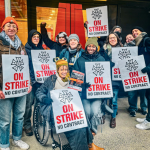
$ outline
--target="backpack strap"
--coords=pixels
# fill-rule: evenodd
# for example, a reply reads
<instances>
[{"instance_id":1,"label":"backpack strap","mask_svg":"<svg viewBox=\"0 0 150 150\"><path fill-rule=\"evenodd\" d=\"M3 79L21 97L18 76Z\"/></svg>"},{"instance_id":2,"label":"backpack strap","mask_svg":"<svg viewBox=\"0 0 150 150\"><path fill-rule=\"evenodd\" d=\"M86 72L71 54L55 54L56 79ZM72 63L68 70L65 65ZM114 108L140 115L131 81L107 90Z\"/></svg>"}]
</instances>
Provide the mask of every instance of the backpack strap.
<instances>
[{"instance_id":1,"label":"backpack strap","mask_svg":"<svg viewBox=\"0 0 150 150\"><path fill-rule=\"evenodd\" d=\"M143 46L145 50L145 52L147 52L146 45L145 47L145 42L148 38L149 40L149 37L145 37L143 42Z\"/></svg>"}]
</instances>

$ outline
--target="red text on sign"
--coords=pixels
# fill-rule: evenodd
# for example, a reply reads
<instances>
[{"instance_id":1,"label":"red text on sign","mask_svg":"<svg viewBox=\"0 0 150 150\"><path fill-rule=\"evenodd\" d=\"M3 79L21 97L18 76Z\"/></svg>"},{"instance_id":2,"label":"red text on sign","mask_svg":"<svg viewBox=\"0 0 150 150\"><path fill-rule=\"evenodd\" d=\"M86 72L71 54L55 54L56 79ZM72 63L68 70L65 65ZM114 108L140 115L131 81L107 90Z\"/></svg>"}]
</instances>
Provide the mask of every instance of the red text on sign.
<instances>
[{"instance_id":1,"label":"red text on sign","mask_svg":"<svg viewBox=\"0 0 150 150\"><path fill-rule=\"evenodd\" d=\"M120 69L118 68L114 68L114 74L120 74Z\"/></svg>"},{"instance_id":2,"label":"red text on sign","mask_svg":"<svg viewBox=\"0 0 150 150\"><path fill-rule=\"evenodd\" d=\"M138 83L147 83L147 79L146 76L141 76L143 77L138 77L129 79L125 79L124 81L125 85L137 84Z\"/></svg>"}]
</instances>

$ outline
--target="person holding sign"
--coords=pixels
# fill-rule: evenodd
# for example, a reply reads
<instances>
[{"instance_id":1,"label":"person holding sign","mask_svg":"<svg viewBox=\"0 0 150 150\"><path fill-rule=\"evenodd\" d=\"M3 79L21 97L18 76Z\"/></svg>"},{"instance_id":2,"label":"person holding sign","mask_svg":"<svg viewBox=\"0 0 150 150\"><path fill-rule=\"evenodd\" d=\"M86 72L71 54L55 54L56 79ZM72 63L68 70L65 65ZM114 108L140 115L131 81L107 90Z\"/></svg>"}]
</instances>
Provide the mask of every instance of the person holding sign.
<instances>
[{"instance_id":1,"label":"person holding sign","mask_svg":"<svg viewBox=\"0 0 150 150\"><path fill-rule=\"evenodd\" d=\"M24 142L21 140L22 134L23 122L24 118L23 117L25 112L26 102L26 95L18 97L12 98L5 98L5 96L2 90L3 81L2 62L2 54L7 54L12 55L16 54L17 55L26 55L26 52L24 47L18 36L16 34L18 31L18 25L16 21L13 17L6 17L2 24L2 31L0 34L0 82L0 146L1 150L10 150L9 145L10 145L9 140L10 130L11 116L11 112L13 109L12 132L12 139L13 137L12 143L13 145L18 147L22 149L29 149L29 145ZM31 91L32 87L30 86L28 93Z\"/></svg>"},{"instance_id":2,"label":"person holding sign","mask_svg":"<svg viewBox=\"0 0 150 150\"><path fill-rule=\"evenodd\" d=\"M103 47L103 48L100 49L100 54L104 57L106 61L112 61L112 47L123 47L123 46L117 34L115 33L110 33L108 37L107 38L106 43ZM113 92L114 96L112 100L113 109L113 113L111 118L110 125L111 128L115 128L116 126L116 116L118 108L118 106L117 102L119 89L121 82L122 81L112 81Z\"/></svg>"},{"instance_id":3,"label":"person holding sign","mask_svg":"<svg viewBox=\"0 0 150 150\"><path fill-rule=\"evenodd\" d=\"M89 120L89 126L93 135L96 135L97 131L97 128L100 123L101 125L101 121L103 114L103 113L101 109L101 103L102 103L101 99L87 99L86 96L86 89L90 87L91 86L87 83L86 82L86 77L84 79L85 80L83 86L82 90L81 97L85 111L85 112L87 116L87 120ZM97 50L98 50L98 46L97 39L96 37L92 37L88 39L85 45L85 51L77 60L74 67L74 70L84 73L85 75L86 76L85 66L85 62L90 62L105 61L105 60L100 54ZM93 142L90 146L94 149L96 146ZM103 150L103 148L98 148L101 150Z\"/></svg>"},{"instance_id":4,"label":"person holding sign","mask_svg":"<svg viewBox=\"0 0 150 150\"><path fill-rule=\"evenodd\" d=\"M44 22L42 22L41 25L41 32L43 39L43 40L47 47L49 47L51 49L55 49L56 51L56 57L59 57L61 51L67 47L68 39L68 37L66 33L64 32L60 32L56 37L56 42L55 42L50 39L49 39L46 28L44 27L46 27L46 23Z\"/></svg>"},{"instance_id":5,"label":"person holding sign","mask_svg":"<svg viewBox=\"0 0 150 150\"><path fill-rule=\"evenodd\" d=\"M145 97L145 89L140 90L128 91L128 98L129 106L128 110L130 114L131 117L135 117L136 116L136 112L141 112L142 115L146 115L148 113L146 112L147 106L147 101ZM125 42L124 47L129 47L136 46L134 38L132 34L128 34L126 37L126 44ZM138 100L138 96L140 96L140 105L141 109L138 109L137 104Z\"/></svg>"},{"instance_id":6,"label":"person holding sign","mask_svg":"<svg viewBox=\"0 0 150 150\"><path fill-rule=\"evenodd\" d=\"M37 89L36 95L37 99L41 104L41 112L46 119L47 117L48 122L50 122L53 127L54 125L54 118L52 108L52 104L53 100L51 98L50 91L60 89L68 89L70 75L69 74L68 62L67 61L65 58L59 59L57 56L55 60L56 64L57 74L55 75L53 75L47 78L46 80L38 90ZM72 150L88 150L88 140L91 141L92 141L93 138L91 133L91 136L89 131L89 135L87 137L87 128L79 128L81 129L71 130L73 131L64 132L68 140ZM89 139L86 138L88 137Z\"/></svg>"},{"instance_id":7,"label":"person holding sign","mask_svg":"<svg viewBox=\"0 0 150 150\"><path fill-rule=\"evenodd\" d=\"M24 126L23 124L24 130L27 136L32 136L33 134L32 128L31 125L32 106L33 102L34 104L35 93L37 89L38 88L42 85L41 84L37 82L36 83L35 76L32 62L31 51L32 50L38 50L43 49L42 44L43 41L42 38L41 34L36 30L34 29L30 31L28 37L28 41L25 46L26 51L29 59L30 78L31 78L32 86L32 90L27 96L26 105L26 109L24 117Z\"/></svg>"},{"instance_id":8,"label":"person holding sign","mask_svg":"<svg viewBox=\"0 0 150 150\"><path fill-rule=\"evenodd\" d=\"M133 27L131 31L134 38L135 38L135 43L137 47L138 45L138 55L143 55L145 60L146 67L141 70L143 74L144 73L147 73L150 80L150 37L148 37L148 35L144 30L142 27L136 26L134 27ZM142 124L138 124L137 123L136 128L141 129L150 129L150 89L146 89L146 93L145 95L147 99L148 103L148 112L146 118L146 119L137 118L137 121L141 123Z\"/></svg>"},{"instance_id":9,"label":"person holding sign","mask_svg":"<svg viewBox=\"0 0 150 150\"><path fill-rule=\"evenodd\" d=\"M71 74L73 67L77 59L81 56L82 52L84 52L84 50L82 48L81 44L79 42L79 38L77 34L71 34L68 39L68 47L62 50L62 52L60 54L60 58L66 57L65 58L67 59L69 66L70 74Z\"/></svg>"}]
</instances>

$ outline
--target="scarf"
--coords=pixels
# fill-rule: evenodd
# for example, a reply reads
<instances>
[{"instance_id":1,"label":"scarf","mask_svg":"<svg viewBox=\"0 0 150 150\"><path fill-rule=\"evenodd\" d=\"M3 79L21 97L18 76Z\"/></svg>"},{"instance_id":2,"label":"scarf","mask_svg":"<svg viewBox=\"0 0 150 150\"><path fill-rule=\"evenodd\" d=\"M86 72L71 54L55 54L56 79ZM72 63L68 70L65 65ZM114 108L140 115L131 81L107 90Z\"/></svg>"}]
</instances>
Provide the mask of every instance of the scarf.
<instances>
[{"instance_id":1,"label":"scarf","mask_svg":"<svg viewBox=\"0 0 150 150\"><path fill-rule=\"evenodd\" d=\"M3 30L0 34L0 36L1 36L8 42L17 50L21 45L22 44L18 36L16 34L15 37L14 41L11 40L7 34L6 36L6 34Z\"/></svg>"},{"instance_id":2,"label":"scarf","mask_svg":"<svg viewBox=\"0 0 150 150\"><path fill-rule=\"evenodd\" d=\"M75 56L71 58L71 62L75 64L76 60L80 57L80 51L77 52L77 49L72 50L70 47L68 47L69 53L73 54L76 53L76 55Z\"/></svg>"},{"instance_id":3,"label":"scarf","mask_svg":"<svg viewBox=\"0 0 150 150\"><path fill-rule=\"evenodd\" d=\"M107 53L110 59L112 59L112 46L108 43L109 44L105 44L103 47L104 49ZM121 47L117 42L117 45L114 47Z\"/></svg>"},{"instance_id":4,"label":"scarf","mask_svg":"<svg viewBox=\"0 0 150 150\"><path fill-rule=\"evenodd\" d=\"M147 33L146 32L142 32L139 36L135 38L136 47L137 46L138 46L142 40L143 38Z\"/></svg>"},{"instance_id":5,"label":"scarf","mask_svg":"<svg viewBox=\"0 0 150 150\"><path fill-rule=\"evenodd\" d=\"M64 82L56 72L57 79L55 85L55 89L67 89L69 84L69 82L68 81Z\"/></svg>"}]
</instances>

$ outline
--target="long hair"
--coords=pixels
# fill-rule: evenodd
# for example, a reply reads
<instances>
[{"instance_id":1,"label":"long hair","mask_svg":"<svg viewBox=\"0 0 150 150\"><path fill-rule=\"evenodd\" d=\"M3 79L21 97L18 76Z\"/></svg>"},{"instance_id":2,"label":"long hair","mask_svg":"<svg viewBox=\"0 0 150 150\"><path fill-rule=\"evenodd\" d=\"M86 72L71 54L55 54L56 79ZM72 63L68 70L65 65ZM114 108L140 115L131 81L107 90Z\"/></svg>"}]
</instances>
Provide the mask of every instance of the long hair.
<instances>
[{"instance_id":1,"label":"long hair","mask_svg":"<svg viewBox=\"0 0 150 150\"><path fill-rule=\"evenodd\" d=\"M105 45L106 43L106 45L111 43L109 43L109 38L110 34L114 34L117 38L117 44L119 44L121 48L122 46L123 48L123 43L122 45L121 41L118 36L115 32L111 32L113 33L110 33L106 39Z\"/></svg>"}]
</instances>

